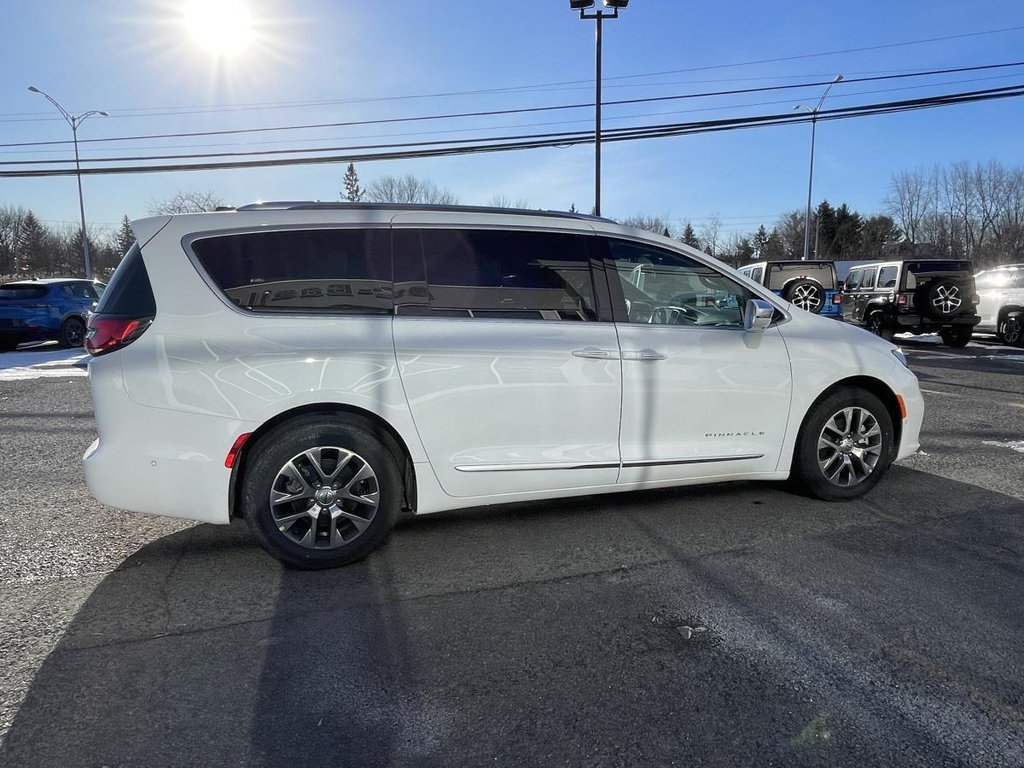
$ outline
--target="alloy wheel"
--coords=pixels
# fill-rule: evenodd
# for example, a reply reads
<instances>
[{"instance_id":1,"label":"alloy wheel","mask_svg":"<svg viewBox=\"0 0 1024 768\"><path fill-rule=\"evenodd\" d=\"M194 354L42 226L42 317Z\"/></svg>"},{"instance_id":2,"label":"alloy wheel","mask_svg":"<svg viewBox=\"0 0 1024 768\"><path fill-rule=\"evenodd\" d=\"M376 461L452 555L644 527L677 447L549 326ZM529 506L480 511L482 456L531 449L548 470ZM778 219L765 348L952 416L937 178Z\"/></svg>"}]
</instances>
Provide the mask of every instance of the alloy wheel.
<instances>
[{"instance_id":1,"label":"alloy wheel","mask_svg":"<svg viewBox=\"0 0 1024 768\"><path fill-rule=\"evenodd\" d=\"M822 305L822 299L820 290L815 285L798 285L793 292L792 303L801 309L810 312L814 312Z\"/></svg>"},{"instance_id":2,"label":"alloy wheel","mask_svg":"<svg viewBox=\"0 0 1024 768\"><path fill-rule=\"evenodd\" d=\"M282 535L300 546L312 549L334 549L350 543L360 536L370 525L378 511L380 496L377 475L369 463L356 453L340 447L316 447L296 455L280 468L271 487L270 506L274 524Z\"/></svg>"},{"instance_id":3,"label":"alloy wheel","mask_svg":"<svg viewBox=\"0 0 1024 768\"><path fill-rule=\"evenodd\" d=\"M1024 337L1024 324L1020 315L1014 314L1009 317L1002 323L1001 330L1002 341L1007 344L1013 346L1020 346Z\"/></svg>"},{"instance_id":4,"label":"alloy wheel","mask_svg":"<svg viewBox=\"0 0 1024 768\"><path fill-rule=\"evenodd\" d=\"M827 420L818 438L817 452L819 469L828 480L838 486L851 487L863 482L874 470L882 456L882 431L874 414L862 407L854 406L841 409Z\"/></svg>"}]
</instances>

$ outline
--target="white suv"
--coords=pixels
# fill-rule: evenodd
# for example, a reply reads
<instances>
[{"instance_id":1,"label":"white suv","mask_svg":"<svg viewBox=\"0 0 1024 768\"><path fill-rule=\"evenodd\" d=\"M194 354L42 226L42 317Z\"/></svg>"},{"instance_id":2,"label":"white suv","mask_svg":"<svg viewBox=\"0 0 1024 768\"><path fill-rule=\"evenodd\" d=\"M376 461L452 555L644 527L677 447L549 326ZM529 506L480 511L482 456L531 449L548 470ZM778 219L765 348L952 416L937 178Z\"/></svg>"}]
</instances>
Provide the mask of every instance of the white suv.
<instances>
[{"instance_id":1,"label":"white suv","mask_svg":"<svg viewBox=\"0 0 1024 768\"><path fill-rule=\"evenodd\" d=\"M84 455L88 489L101 502L124 509L223 524L243 516L262 547L286 563L307 568L332 567L362 558L384 540L398 515L518 501L730 480L796 480L808 493L830 501L856 498L873 487L890 464L917 451L923 408L917 381L896 346L863 331L800 311L722 264L677 242L592 217L548 212L376 205L281 204L251 205L227 212L147 218L132 223L138 243L125 255L90 322L87 345L99 438Z\"/></svg>"},{"instance_id":2,"label":"white suv","mask_svg":"<svg viewBox=\"0 0 1024 768\"><path fill-rule=\"evenodd\" d=\"M1000 341L1012 346L1024 346L1024 264L1011 264L997 267L977 273L975 277L979 298L978 313L981 317L981 323L974 329L994 333Z\"/></svg>"}]
</instances>

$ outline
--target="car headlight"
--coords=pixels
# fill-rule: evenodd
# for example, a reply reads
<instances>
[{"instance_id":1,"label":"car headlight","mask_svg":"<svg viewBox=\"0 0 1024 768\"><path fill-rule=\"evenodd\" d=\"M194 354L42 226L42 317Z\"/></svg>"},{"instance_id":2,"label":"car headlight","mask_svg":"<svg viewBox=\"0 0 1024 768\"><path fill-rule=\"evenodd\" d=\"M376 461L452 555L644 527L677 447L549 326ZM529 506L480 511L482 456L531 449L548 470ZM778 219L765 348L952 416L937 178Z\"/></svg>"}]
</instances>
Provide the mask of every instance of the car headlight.
<instances>
[{"instance_id":1,"label":"car headlight","mask_svg":"<svg viewBox=\"0 0 1024 768\"><path fill-rule=\"evenodd\" d=\"M910 367L908 363L907 359L905 355L901 349L897 347L891 350L894 357L905 367L909 369Z\"/></svg>"}]
</instances>

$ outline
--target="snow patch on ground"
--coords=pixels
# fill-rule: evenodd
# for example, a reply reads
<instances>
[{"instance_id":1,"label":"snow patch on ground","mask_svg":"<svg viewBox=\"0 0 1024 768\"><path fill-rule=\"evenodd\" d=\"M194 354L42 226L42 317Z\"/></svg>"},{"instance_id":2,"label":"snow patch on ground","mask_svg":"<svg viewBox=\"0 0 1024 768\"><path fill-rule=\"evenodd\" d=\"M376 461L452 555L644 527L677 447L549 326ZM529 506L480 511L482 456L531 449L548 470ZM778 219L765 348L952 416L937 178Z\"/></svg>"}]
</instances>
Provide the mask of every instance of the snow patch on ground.
<instances>
[{"instance_id":1,"label":"snow patch on ground","mask_svg":"<svg viewBox=\"0 0 1024 768\"><path fill-rule=\"evenodd\" d=\"M81 349L62 349L54 345L45 344L8 352L0 353L0 381L26 380L50 377L74 377L87 375L88 354Z\"/></svg>"},{"instance_id":2,"label":"snow patch on ground","mask_svg":"<svg viewBox=\"0 0 1024 768\"><path fill-rule=\"evenodd\" d=\"M1004 442L996 441L983 441L983 444L991 446L1007 448L1020 453L1024 453L1024 440L1019 441L1008 441Z\"/></svg>"},{"instance_id":3,"label":"snow patch on ground","mask_svg":"<svg viewBox=\"0 0 1024 768\"><path fill-rule=\"evenodd\" d=\"M1016 354L1008 354L1004 355L989 355L983 356L984 359L988 359L1024 363L1024 355Z\"/></svg>"}]
</instances>

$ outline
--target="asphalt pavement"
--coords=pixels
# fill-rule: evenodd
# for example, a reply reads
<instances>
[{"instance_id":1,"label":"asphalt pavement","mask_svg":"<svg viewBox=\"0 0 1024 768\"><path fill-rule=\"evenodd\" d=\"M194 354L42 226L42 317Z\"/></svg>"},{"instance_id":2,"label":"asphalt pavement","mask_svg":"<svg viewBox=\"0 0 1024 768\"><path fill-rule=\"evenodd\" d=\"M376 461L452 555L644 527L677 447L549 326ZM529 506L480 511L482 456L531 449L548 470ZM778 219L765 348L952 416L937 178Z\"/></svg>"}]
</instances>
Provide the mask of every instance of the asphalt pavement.
<instances>
[{"instance_id":1,"label":"asphalt pavement","mask_svg":"<svg viewBox=\"0 0 1024 768\"><path fill-rule=\"evenodd\" d=\"M95 436L87 380L79 376L0 380L0 580L0 733L0 766L351 766L404 765L1024 766L1024 352L981 342L956 351L921 340L904 343L926 396L922 453L895 468L866 500L831 505L791 494L781 485L744 482L453 512L402 522L386 546L362 563L326 573L285 570L255 546L243 525L217 527L122 513L94 503L84 487L80 456Z\"/></svg>"}]
</instances>

